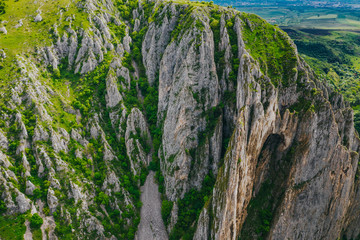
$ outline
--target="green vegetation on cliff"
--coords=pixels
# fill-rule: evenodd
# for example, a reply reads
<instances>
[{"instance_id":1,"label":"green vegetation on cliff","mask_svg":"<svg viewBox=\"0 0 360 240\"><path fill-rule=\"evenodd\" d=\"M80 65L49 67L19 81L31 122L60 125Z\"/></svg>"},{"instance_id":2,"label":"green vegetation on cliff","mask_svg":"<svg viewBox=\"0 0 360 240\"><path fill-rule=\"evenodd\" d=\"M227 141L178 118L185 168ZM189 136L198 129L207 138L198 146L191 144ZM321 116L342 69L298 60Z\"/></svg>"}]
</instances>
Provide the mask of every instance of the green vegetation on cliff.
<instances>
[{"instance_id":1,"label":"green vegetation on cliff","mask_svg":"<svg viewBox=\"0 0 360 240\"><path fill-rule=\"evenodd\" d=\"M292 46L288 37L279 27L273 26L268 23L264 20L253 14L246 14L242 13L242 19L246 24L243 33L243 38L247 48L249 49L251 55L260 63L260 67L264 74L268 75L275 86L278 86L280 83L285 86L289 85L288 81L293 74L293 70L296 65L297 59L294 47Z\"/></svg>"},{"instance_id":2,"label":"green vegetation on cliff","mask_svg":"<svg viewBox=\"0 0 360 240\"><path fill-rule=\"evenodd\" d=\"M354 111L355 119L355 126L358 132L360 132L360 96L359 92L360 88L359 78L360 74L360 49L359 44L360 34L353 32L347 32L324 30L316 30L304 29L300 30L289 28L284 28L294 40L300 54L312 68L318 76L332 86L335 91L342 94L345 100L349 102Z\"/></svg>"},{"instance_id":3,"label":"green vegetation on cliff","mask_svg":"<svg viewBox=\"0 0 360 240\"><path fill-rule=\"evenodd\" d=\"M0 216L0 238L6 240L22 240L26 230L25 224L24 226L25 219L23 215L19 215L21 216Z\"/></svg>"},{"instance_id":4,"label":"green vegetation on cliff","mask_svg":"<svg viewBox=\"0 0 360 240\"><path fill-rule=\"evenodd\" d=\"M205 206L210 204L217 176L216 171L223 166L230 139L236 124L243 126L239 119L232 118L246 108L237 109L240 91L255 98L260 85L265 95L276 87L284 89L292 85L302 96L288 109L297 113L316 112L320 107L313 101L320 94L316 88L307 89L293 78L297 72L297 56L291 41L283 31L256 16L216 6L212 3L179 1L161 2L130 0L109 2L56 0L36 2L9 0L0 2L0 27L7 28L7 34L0 33L0 181L0 239L21 239L25 231L25 218L29 221L34 240L51 231L60 239L101 238L134 239L141 219L141 189L150 171L154 171L161 196L161 215L166 227L174 226L169 233L169 239L193 239L200 213ZM263 237L267 234L273 215L271 200L261 207L262 196L279 195L270 185L265 184L260 190L260 195L252 200L248 209L250 222L258 225L254 231ZM239 78L242 60L247 61L248 57L239 55L245 49L255 61L263 75L258 79L251 75L247 84L239 85L244 79ZM173 104L181 93L185 98L170 110L181 112L176 120L167 115L168 105ZM165 55L177 55L182 57L174 60L174 67L163 60ZM166 126L176 141L172 146L164 134ZM212 72L205 80L196 77L205 61L203 75ZM146 59L150 51L160 59ZM337 80L337 75L329 68L329 76ZM192 109L193 119L186 119L188 110ZM45 233L40 229L43 224L50 227ZM171 154L164 152L176 147L180 148ZM184 79L189 79L184 86L176 86ZM169 194L169 186L180 187ZM262 106L266 112L269 102L264 102ZM33 205L38 213L29 214ZM356 85L349 95L355 95ZM6 232L11 223L15 227ZM175 203L179 211L174 214ZM173 121L171 126L164 120ZM151 83L149 73L154 75Z\"/></svg>"}]
</instances>

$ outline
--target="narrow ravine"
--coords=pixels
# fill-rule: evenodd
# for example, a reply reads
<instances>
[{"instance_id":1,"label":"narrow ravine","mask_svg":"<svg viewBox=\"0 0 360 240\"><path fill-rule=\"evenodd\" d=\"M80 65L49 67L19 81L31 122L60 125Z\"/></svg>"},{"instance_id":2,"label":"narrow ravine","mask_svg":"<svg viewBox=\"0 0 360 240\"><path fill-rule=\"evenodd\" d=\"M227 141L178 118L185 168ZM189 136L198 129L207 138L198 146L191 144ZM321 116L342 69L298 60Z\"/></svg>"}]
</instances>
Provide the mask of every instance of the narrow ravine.
<instances>
[{"instance_id":1,"label":"narrow ravine","mask_svg":"<svg viewBox=\"0 0 360 240\"><path fill-rule=\"evenodd\" d=\"M141 217L140 223L138 227L138 231L136 235L136 240L167 240L168 238L167 232L161 215L161 201L160 194L158 190L158 185L155 181L155 173L152 171L150 171L145 182L144 186L141 187L141 200L143 204L142 206L140 215Z\"/></svg>"}]
</instances>

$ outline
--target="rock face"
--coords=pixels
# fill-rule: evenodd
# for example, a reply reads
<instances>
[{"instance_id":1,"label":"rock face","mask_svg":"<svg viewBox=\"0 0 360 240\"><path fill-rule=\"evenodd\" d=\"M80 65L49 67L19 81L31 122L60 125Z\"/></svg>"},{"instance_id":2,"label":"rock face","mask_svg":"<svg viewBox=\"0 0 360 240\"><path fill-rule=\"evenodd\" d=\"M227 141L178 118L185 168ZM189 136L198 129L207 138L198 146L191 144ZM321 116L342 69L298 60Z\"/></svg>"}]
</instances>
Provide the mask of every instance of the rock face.
<instances>
[{"instance_id":1,"label":"rock face","mask_svg":"<svg viewBox=\"0 0 360 240\"><path fill-rule=\"evenodd\" d=\"M52 20L51 45L37 46L33 54L22 53L8 54L6 45L1 51L2 59L11 69L0 68L0 79L8 81L0 91L0 214L19 216L29 211L38 212L44 220L43 237L48 230L51 239L204 239L357 239L360 234L360 198L359 161L360 141L353 123L353 112L338 94L318 79L297 53L296 46L282 30L253 15L215 6L211 3L175 3L168 1L127 1L121 4L108 1L89 0L59 9L60 22L39 12L34 21ZM32 232L28 229L24 236L30 238ZM34 20L21 16L25 22ZM35 24L39 29L46 24Z\"/></svg>"},{"instance_id":2,"label":"rock face","mask_svg":"<svg viewBox=\"0 0 360 240\"><path fill-rule=\"evenodd\" d=\"M149 152L149 147L151 143L150 140L150 133L147 127L146 121L143 115L139 109L133 108L127 119L127 124L125 136L127 155L129 156L131 164L131 169L135 175L141 171L141 167L147 167L150 161L148 156Z\"/></svg>"},{"instance_id":3,"label":"rock face","mask_svg":"<svg viewBox=\"0 0 360 240\"><path fill-rule=\"evenodd\" d=\"M41 13L37 14L35 18L34 17L34 22L38 22L42 21L42 16L39 14Z\"/></svg>"},{"instance_id":4,"label":"rock face","mask_svg":"<svg viewBox=\"0 0 360 240\"><path fill-rule=\"evenodd\" d=\"M204 114L220 104L220 98L219 83L216 71L216 66L214 60L214 49L213 34L209 26L205 27L202 33L193 25L191 30L183 34L180 39L171 42L165 50L159 69L159 113L162 118L164 116L163 139L163 144L161 149L162 159L162 170L165 178L166 188L166 193L169 199L174 200L184 195L184 193L194 187L200 188L203 179L210 169L210 156L213 156L214 165L216 166L220 156L215 153L216 148L221 148L221 139L216 139L212 146L206 139L200 139L201 137L206 138L208 136L200 136L199 133L205 131L206 127L206 120ZM196 42L191 43L194 38L201 39ZM193 155L188 153L195 150L197 154ZM190 170L193 163L194 165L193 171ZM174 169L180 169L174 173ZM221 128L221 118L219 122Z\"/></svg>"}]
</instances>

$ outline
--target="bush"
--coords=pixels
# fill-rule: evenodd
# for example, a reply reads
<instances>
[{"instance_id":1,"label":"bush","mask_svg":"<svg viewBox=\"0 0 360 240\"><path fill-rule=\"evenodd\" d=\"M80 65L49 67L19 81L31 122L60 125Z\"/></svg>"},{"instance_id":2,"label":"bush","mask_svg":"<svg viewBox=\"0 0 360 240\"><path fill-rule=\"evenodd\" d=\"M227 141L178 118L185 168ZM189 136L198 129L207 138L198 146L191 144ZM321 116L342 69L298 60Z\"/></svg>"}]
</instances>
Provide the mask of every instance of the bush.
<instances>
[{"instance_id":1,"label":"bush","mask_svg":"<svg viewBox=\"0 0 360 240\"><path fill-rule=\"evenodd\" d=\"M168 223L169 219L173 206L173 202L167 200L163 200L162 203L161 210L161 214L165 224L166 226Z\"/></svg>"},{"instance_id":2,"label":"bush","mask_svg":"<svg viewBox=\"0 0 360 240\"><path fill-rule=\"evenodd\" d=\"M196 222L205 203L205 201L208 201L210 195L211 195L213 187L215 183L215 179L211 171L204 179L201 190L192 189L186 193L183 199L178 200L178 209L179 207L178 216L178 221L173 229L170 234L169 239L173 240L178 239L182 239L186 240L188 239L192 239L196 229L195 228L194 222Z\"/></svg>"},{"instance_id":3,"label":"bush","mask_svg":"<svg viewBox=\"0 0 360 240\"><path fill-rule=\"evenodd\" d=\"M145 182L148 174L149 172L149 170L148 169L143 167L141 170L140 179L140 184L141 186L144 185Z\"/></svg>"},{"instance_id":4,"label":"bush","mask_svg":"<svg viewBox=\"0 0 360 240\"><path fill-rule=\"evenodd\" d=\"M53 70L53 74L54 78L59 79L60 79L61 75L60 70L57 68Z\"/></svg>"},{"instance_id":5,"label":"bush","mask_svg":"<svg viewBox=\"0 0 360 240\"><path fill-rule=\"evenodd\" d=\"M104 192L100 192L98 197L96 197L96 202L97 202L104 205L108 205L109 203L109 199L108 194L107 196Z\"/></svg>"},{"instance_id":6,"label":"bush","mask_svg":"<svg viewBox=\"0 0 360 240\"><path fill-rule=\"evenodd\" d=\"M0 15L6 14L4 13L6 12L5 9L6 5L4 1L0 1Z\"/></svg>"},{"instance_id":7,"label":"bush","mask_svg":"<svg viewBox=\"0 0 360 240\"><path fill-rule=\"evenodd\" d=\"M36 213L35 214L34 213L30 219L30 227L34 229L36 229L40 228L43 223L43 219Z\"/></svg>"},{"instance_id":8,"label":"bush","mask_svg":"<svg viewBox=\"0 0 360 240\"><path fill-rule=\"evenodd\" d=\"M37 188L33 191L33 195L35 199L38 199L42 197L42 193L40 189L38 188Z\"/></svg>"},{"instance_id":9,"label":"bush","mask_svg":"<svg viewBox=\"0 0 360 240\"><path fill-rule=\"evenodd\" d=\"M43 209L43 213L48 216L50 213L50 209L48 207L44 207Z\"/></svg>"},{"instance_id":10,"label":"bush","mask_svg":"<svg viewBox=\"0 0 360 240\"><path fill-rule=\"evenodd\" d=\"M0 201L0 214L1 214L5 212L6 212L7 208L5 203L1 200Z\"/></svg>"}]
</instances>

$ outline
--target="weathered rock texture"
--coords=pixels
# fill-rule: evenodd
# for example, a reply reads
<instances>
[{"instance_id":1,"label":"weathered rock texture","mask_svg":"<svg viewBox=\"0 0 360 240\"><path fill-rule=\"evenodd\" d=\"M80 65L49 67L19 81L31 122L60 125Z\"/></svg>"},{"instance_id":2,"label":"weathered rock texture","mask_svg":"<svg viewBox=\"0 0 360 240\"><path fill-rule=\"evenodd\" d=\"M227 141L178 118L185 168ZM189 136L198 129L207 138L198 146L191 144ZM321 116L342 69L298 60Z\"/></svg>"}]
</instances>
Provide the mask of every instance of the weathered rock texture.
<instances>
[{"instance_id":1,"label":"weathered rock texture","mask_svg":"<svg viewBox=\"0 0 360 240\"><path fill-rule=\"evenodd\" d=\"M298 55L296 47L284 32L255 16L207 4L177 3L156 1L128 2L86 0L77 3L75 10L87 16L82 27L76 25L78 16L74 14L54 24L52 31L53 45L39 46L33 56L27 54L9 55L4 47L2 61L8 61L13 70L0 94L0 209L4 215L12 215L38 212L45 222L41 229L44 237L48 230L50 239L60 239L66 236L76 239L165 239L173 235L182 220L178 215L183 209L177 206L190 191L202 191L205 179L212 175L215 183L209 195L197 200L203 205L186 230L193 239L357 239L360 233L359 137L353 126L353 112L338 94L321 81ZM171 201L173 205L170 216L161 216L161 200ZM45 13L39 13L34 20L39 26L48 19ZM149 168L158 170L147 175ZM25 236L30 239L29 228ZM166 227L162 218L167 217ZM70 9L59 9L61 13Z\"/></svg>"},{"instance_id":2,"label":"weathered rock texture","mask_svg":"<svg viewBox=\"0 0 360 240\"><path fill-rule=\"evenodd\" d=\"M154 172L150 172L142 188L142 194L141 199L143 206L141 212L141 220L139 225L139 229L136 239L141 240L164 240L168 239L168 235L164 224L162 220L161 213L161 203L160 194L158 191L158 186L155 181L154 176Z\"/></svg>"}]
</instances>

